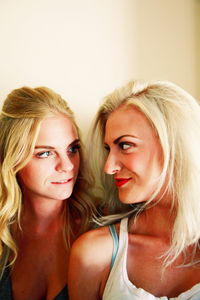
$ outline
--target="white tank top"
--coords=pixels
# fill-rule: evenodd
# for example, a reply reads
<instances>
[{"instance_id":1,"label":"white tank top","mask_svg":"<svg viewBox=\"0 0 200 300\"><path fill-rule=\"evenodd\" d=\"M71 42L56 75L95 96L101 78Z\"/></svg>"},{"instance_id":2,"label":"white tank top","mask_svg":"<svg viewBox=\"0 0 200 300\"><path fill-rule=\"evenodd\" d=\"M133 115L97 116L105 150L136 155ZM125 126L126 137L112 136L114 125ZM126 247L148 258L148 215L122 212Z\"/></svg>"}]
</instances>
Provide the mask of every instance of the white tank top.
<instances>
[{"instance_id":1,"label":"white tank top","mask_svg":"<svg viewBox=\"0 0 200 300\"><path fill-rule=\"evenodd\" d=\"M165 296L161 297L156 297L148 292L141 288L136 288L133 283L129 280L126 267L127 258L128 242L128 232L127 230L128 218L126 218L121 220L119 238L119 246L117 254L112 268L104 290L103 296L102 300L157 300L155 299L165 300L169 299L174 300L200 300L200 283L195 285L189 290L180 294L178 297L173 298L169 298Z\"/></svg>"}]
</instances>

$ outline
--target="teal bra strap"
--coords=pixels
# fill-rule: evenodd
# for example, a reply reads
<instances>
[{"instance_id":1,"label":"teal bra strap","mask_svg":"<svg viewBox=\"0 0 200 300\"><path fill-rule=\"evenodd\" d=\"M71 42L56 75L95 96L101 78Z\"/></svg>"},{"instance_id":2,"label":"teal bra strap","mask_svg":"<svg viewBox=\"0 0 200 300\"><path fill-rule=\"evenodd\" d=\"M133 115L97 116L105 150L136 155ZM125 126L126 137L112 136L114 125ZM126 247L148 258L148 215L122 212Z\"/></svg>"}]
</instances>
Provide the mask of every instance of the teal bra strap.
<instances>
[{"instance_id":1,"label":"teal bra strap","mask_svg":"<svg viewBox=\"0 0 200 300\"><path fill-rule=\"evenodd\" d=\"M4 244L3 252L0 263L0 281L3 275L4 270L8 261L9 253L10 252L9 248L5 245Z\"/></svg>"},{"instance_id":2,"label":"teal bra strap","mask_svg":"<svg viewBox=\"0 0 200 300\"><path fill-rule=\"evenodd\" d=\"M119 242L118 237L115 226L114 224L110 225L109 224L109 229L113 239L113 250L111 262L111 266L110 271L112 268L114 263L118 250L119 246Z\"/></svg>"}]
</instances>

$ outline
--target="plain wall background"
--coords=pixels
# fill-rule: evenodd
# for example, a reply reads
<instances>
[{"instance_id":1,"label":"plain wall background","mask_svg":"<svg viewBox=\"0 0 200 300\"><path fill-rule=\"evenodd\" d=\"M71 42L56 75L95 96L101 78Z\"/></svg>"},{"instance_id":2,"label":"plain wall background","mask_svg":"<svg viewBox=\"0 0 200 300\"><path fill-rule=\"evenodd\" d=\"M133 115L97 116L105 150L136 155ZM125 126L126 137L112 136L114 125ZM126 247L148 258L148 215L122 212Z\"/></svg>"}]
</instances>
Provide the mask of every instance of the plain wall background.
<instances>
[{"instance_id":1,"label":"plain wall background","mask_svg":"<svg viewBox=\"0 0 200 300\"><path fill-rule=\"evenodd\" d=\"M157 79L168 79L180 85L196 97L200 99L200 88L198 84L200 76L200 62L199 58L200 48L200 0L55 0L0 0L0 101L2 102L8 93L15 88L27 85L32 87L45 85L60 93L74 111L80 128L85 135L91 121L103 97L114 89L134 78Z\"/></svg>"}]
</instances>

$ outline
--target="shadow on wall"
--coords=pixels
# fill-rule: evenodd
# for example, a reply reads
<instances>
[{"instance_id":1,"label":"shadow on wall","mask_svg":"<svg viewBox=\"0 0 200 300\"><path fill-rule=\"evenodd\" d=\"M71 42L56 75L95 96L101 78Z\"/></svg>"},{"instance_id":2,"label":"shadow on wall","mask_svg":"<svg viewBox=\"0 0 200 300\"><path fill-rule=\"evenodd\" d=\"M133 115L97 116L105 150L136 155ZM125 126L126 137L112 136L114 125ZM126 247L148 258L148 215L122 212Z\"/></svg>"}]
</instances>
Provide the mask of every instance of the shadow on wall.
<instances>
[{"instance_id":1,"label":"shadow on wall","mask_svg":"<svg viewBox=\"0 0 200 300\"><path fill-rule=\"evenodd\" d=\"M196 83L197 97L199 100L200 102L200 0L195 0L195 7L194 5L195 11L195 27L196 45L195 49L196 48L195 58L196 64Z\"/></svg>"}]
</instances>

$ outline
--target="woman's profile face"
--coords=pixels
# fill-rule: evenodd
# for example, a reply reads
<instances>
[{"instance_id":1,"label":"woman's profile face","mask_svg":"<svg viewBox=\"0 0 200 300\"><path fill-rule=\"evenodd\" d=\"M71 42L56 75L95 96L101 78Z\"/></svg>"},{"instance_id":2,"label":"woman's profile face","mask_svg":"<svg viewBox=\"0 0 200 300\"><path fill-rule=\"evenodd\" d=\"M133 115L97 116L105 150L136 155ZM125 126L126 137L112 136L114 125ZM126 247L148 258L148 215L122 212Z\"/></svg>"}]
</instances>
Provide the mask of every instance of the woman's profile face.
<instances>
[{"instance_id":1,"label":"woman's profile face","mask_svg":"<svg viewBox=\"0 0 200 300\"><path fill-rule=\"evenodd\" d=\"M43 198L57 200L63 200L70 197L72 193L74 185L78 175L80 158L79 151L79 147L80 147L78 135L75 127L71 120L66 116L59 114L51 114L42 121L32 158L24 168L19 171L18 176L24 197L29 198Z\"/></svg>"},{"instance_id":2,"label":"woman's profile face","mask_svg":"<svg viewBox=\"0 0 200 300\"><path fill-rule=\"evenodd\" d=\"M157 187L158 179L162 169L162 150L158 138L155 133L155 131L143 113L133 106L122 106L109 115L105 129L105 148L108 149L108 156L104 168L106 173L114 176L116 186L118 187L119 198L121 202L129 204L142 202L148 200Z\"/></svg>"}]
</instances>

